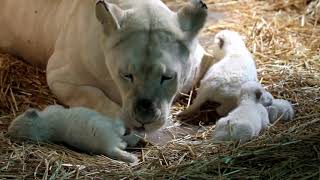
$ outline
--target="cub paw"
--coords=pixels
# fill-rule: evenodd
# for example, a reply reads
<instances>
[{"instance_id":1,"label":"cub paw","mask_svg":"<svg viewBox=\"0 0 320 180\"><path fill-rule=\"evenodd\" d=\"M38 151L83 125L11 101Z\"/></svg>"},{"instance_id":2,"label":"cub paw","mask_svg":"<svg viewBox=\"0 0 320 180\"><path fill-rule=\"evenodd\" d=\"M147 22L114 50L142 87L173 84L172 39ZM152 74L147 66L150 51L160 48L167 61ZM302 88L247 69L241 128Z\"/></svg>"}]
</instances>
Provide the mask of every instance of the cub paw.
<instances>
[{"instance_id":1,"label":"cub paw","mask_svg":"<svg viewBox=\"0 0 320 180\"><path fill-rule=\"evenodd\" d=\"M144 134L134 131L130 132L130 133L123 136L122 135L122 139L126 142L129 147L142 147L140 146L143 141L144 141L143 136L144 138Z\"/></svg>"},{"instance_id":2,"label":"cub paw","mask_svg":"<svg viewBox=\"0 0 320 180\"><path fill-rule=\"evenodd\" d=\"M138 164L139 160L135 155L128 152L119 148L114 148L113 151L109 152L107 155L112 158L117 160L129 163L132 165Z\"/></svg>"}]
</instances>

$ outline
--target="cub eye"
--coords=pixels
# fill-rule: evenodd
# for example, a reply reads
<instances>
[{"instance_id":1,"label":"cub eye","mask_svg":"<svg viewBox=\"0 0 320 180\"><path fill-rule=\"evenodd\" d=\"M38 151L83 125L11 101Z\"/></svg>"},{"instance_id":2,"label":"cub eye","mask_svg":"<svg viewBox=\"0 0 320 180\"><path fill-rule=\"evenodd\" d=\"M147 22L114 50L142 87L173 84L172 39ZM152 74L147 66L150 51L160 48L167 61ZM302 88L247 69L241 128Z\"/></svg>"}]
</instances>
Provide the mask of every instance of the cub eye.
<instances>
[{"instance_id":1,"label":"cub eye","mask_svg":"<svg viewBox=\"0 0 320 180\"><path fill-rule=\"evenodd\" d=\"M126 81L134 82L134 78L132 74L123 74L121 75L123 79L128 80Z\"/></svg>"},{"instance_id":2,"label":"cub eye","mask_svg":"<svg viewBox=\"0 0 320 180\"><path fill-rule=\"evenodd\" d=\"M173 77L171 76L164 76L164 74L161 78L161 80L160 84L162 84L166 81L173 79Z\"/></svg>"}]
</instances>

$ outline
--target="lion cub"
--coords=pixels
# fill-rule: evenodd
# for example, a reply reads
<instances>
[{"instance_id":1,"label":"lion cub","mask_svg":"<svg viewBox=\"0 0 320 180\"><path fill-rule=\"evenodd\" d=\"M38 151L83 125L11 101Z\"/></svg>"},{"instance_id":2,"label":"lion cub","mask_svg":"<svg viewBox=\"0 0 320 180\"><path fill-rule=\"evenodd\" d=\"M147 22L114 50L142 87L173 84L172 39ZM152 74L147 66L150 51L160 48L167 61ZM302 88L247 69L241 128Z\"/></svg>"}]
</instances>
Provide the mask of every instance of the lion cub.
<instances>
[{"instance_id":1,"label":"lion cub","mask_svg":"<svg viewBox=\"0 0 320 180\"><path fill-rule=\"evenodd\" d=\"M179 115L187 115L199 109L201 105L207 101L213 101L219 103L220 105L217 109L217 113L222 116L226 115L237 106L237 101L240 91L241 85L249 81L257 81L257 75L255 63L250 53L247 49L244 42L241 37L237 32L227 30L223 30L216 34L214 40L214 55L216 59L222 59L209 68L209 69L202 80L201 80L197 95L191 106Z\"/></svg>"},{"instance_id":2,"label":"lion cub","mask_svg":"<svg viewBox=\"0 0 320 180\"><path fill-rule=\"evenodd\" d=\"M78 107L67 109L58 105L52 105L54 106L49 106L41 112L35 109L30 109L16 118L9 127L8 132L10 137L21 139L28 139L36 141L60 143L65 143L71 146L90 153L103 154L111 158L131 163L138 162L137 157L123 150L126 148L126 143L123 142L121 138L125 134L125 129L121 121L113 121L92 110L82 107Z\"/></svg>"},{"instance_id":3,"label":"lion cub","mask_svg":"<svg viewBox=\"0 0 320 180\"><path fill-rule=\"evenodd\" d=\"M258 136L261 131L267 127L269 123L268 114L267 110L261 102L261 99L266 92L263 87L259 83L255 82L246 82L241 88L238 107L229 113L226 117L222 118L216 123L216 127L213 133L213 139L217 141L239 141L242 143L248 141L254 137Z\"/></svg>"},{"instance_id":4,"label":"lion cub","mask_svg":"<svg viewBox=\"0 0 320 180\"><path fill-rule=\"evenodd\" d=\"M274 123L276 120L291 121L294 117L294 111L292 106L290 102L286 100L282 99L274 99L271 106L268 106L267 109L269 115L269 119L270 123Z\"/></svg>"}]
</instances>

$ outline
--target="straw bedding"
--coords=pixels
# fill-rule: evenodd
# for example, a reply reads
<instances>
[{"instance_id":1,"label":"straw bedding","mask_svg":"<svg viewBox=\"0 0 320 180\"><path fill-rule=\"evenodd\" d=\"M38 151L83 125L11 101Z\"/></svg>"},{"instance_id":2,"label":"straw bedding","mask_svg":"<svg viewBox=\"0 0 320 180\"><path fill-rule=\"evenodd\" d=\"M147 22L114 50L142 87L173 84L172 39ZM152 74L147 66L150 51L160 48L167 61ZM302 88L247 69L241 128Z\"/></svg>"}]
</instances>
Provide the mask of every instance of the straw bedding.
<instances>
[{"instance_id":1,"label":"straw bedding","mask_svg":"<svg viewBox=\"0 0 320 180\"><path fill-rule=\"evenodd\" d=\"M111 160L103 156L92 156L71 150L63 146L47 144L41 144L26 142L18 143L10 141L5 135L6 130L11 120L17 115L30 107L44 108L46 105L56 103L56 99L50 92L46 84L44 71L35 68L9 55L0 54L0 179L66 179L70 178L89 179L200 179L226 178L305 179L320 179L320 24L320 1L288 0L269 0L265 1L251 0L235 1L207 0L208 5L211 12L217 12L223 14L222 19L215 23L209 22L201 35L202 39L210 52L210 38L218 31L222 29L231 29L239 32L246 37L246 44L255 57L261 82L276 98L284 98L293 102L297 117L291 122L285 123L279 122L272 126L260 137L244 145L230 144L213 144L210 140L210 133L214 127L214 118L210 112L212 105L208 104L203 109L202 113L192 120L201 125L206 123L202 131L184 138L176 139L165 145L149 145L142 149L132 150L141 158L141 163L133 167L126 164ZM172 109L173 114L185 108L190 98L194 97L185 96L176 102ZM171 4L177 5L178 1L170 1Z\"/></svg>"}]
</instances>

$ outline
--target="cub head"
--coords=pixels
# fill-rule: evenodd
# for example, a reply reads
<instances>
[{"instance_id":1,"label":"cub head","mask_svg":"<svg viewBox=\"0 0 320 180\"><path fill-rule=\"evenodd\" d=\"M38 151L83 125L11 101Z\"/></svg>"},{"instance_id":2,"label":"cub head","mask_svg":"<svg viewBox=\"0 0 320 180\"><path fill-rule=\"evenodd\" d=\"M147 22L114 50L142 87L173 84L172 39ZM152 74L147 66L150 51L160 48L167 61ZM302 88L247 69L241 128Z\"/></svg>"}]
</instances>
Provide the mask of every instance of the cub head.
<instances>
[{"instance_id":1,"label":"cub head","mask_svg":"<svg viewBox=\"0 0 320 180\"><path fill-rule=\"evenodd\" d=\"M217 33L214 38L213 48L214 54L217 59L221 59L230 51L235 50L233 49L245 48L245 44L242 38L239 33L234 31L228 30L222 30Z\"/></svg>"},{"instance_id":2,"label":"cub head","mask_svg":"<svg viewBox=\"0 0 320 180\"><path fill-rule=\"evenodd\" d=\"M266 107L269 106L271 106L273 103L274 98L273 97L271 93L267 91L266 90L262 96L261 95L260 102L261 104Z\"/></svg>"},{"instance_id":3,"label":"cub head","mask_svg":"<svg viewBox=\"0 0 320 180\"><path fill-rule=\"evenodd\" d=\"M36 109L30 108L32 109L29 109L25 112L17 117L15 120L13 120L8 128L8 135L13 138L20 139L27 139L31 137L33 137L33 131L31 130L35 130L37 127L36 121L37 122L41 119L39 116L39 111Z\"/></svg>"},{"instance_id":4,"label":"cub head","mask_svg":"<svg viewBox=\"0 0 320 180\"><path fill-rule=\"evenodd\" d=\"M126 127L136 129L142 128L148 131L153 131L161 127L165 122L169 114L170 107L174 97L179 90L183 87L186 80L190 75L193 67L192 66L191 56L197 44L196 36L204 24L207 16L207 6L200 0L193 0L187 5L181 9L176 13L171 11L162 2L157 0L149 1L128 1L122 5L112 4L104 0L101 0L96 2L96 17L101 24L104 34L101 40L101 44L104 50L105 62L108 69L120 92L122 101L122 111L120 116L125 122Z\"/></svg>"},{"instance_id":5,"label":"cub head","mask_svg":"<svg viewBox=\"0 0 320 180\"><path fill-rule=\"evenodd\" d=\"M242 85L240 93L240 101L249 99L253 101L261 104L266 107L272 105L273 100L273 96L268 92L264 89L260 83L253 81L249 81L251 82L246 82L246 83Z\"/></svg>"}]
</instances>

